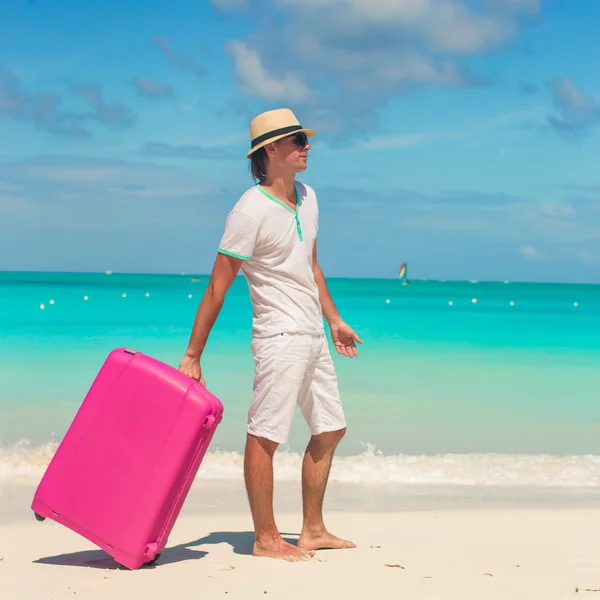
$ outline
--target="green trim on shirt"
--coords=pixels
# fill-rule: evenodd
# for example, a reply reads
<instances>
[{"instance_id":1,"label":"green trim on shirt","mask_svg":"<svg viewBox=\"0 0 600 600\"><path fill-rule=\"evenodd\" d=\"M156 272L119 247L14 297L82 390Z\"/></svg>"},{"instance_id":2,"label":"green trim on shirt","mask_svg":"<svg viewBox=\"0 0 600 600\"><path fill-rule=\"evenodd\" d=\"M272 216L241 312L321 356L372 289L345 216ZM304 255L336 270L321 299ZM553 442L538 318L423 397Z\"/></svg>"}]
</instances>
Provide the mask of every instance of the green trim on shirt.
<instances>
[{"instance_id":1,"label":"green trim on shirt","mask_svg":"<svg viewBox=\"0 0 600 600\"><path fill-rule=\"evenodd\" d=\"M303 235L298 213L298 209L301 204L301 198L296 185L294 185L295 192L296 198L296 210L292 209L289 205L277 198L264 189L260 184L257 184L258 189L268 198L274 202L284 207L285 209L294 214L298 235L301 242L303 241Z\"/></svg>"},{"instance_id":2,"label":"green trim on shirt","mask_svg":"<svg viewBox=\"0 0 600 600\"><path fill-rule=\"evenodd\" d=\"M291 207L281 200L277 198L264 189L260 184L257 184L260 191L268 198L274 202L280 205L290 212L295 214L296 210L292 209ZM297 202L298 204L298 199L299 195L296 187L295 188Z\"/></svg>"},{"instance_id":3,"label":"green trim on shirt","mask_svg":"<svg viewBox=\"0 0 600 600\"><path fill-rule=\"evenodd\" d=\"M229 251L219 247L218 251L223 254L231 256L245 261L248 261L252 258L249 256L242 255L234 252Z\"/></svg>"}]
</instances>

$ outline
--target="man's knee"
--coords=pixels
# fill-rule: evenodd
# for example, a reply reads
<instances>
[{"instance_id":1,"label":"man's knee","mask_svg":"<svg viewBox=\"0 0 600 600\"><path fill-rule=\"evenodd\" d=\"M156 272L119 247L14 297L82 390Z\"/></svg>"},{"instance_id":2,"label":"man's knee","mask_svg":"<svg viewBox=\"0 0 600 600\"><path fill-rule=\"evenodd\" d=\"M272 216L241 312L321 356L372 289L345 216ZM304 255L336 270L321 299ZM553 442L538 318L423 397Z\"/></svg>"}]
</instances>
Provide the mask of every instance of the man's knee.
<instances>
[{"instance_id":1,"label":"man's knee","mask_svg":"<svg viewBox=\"0 0 600 600\"><path fill-rule=\"evenodd\" d=\"M342 428L342 429L331 432L333 439L337 442L335 443L339 443L346 433L346 427Z\"/></svg>"},{"instance_id":2,"label":"man's knee","mask_svg":"<svg viewBox=\"0 0 600 600\"><path fill-rule=\"evenodd\" d=\"M259 451L259 450L267 454L272 457L274 454L279 444L276 442L264 437L256 436L252 434L248 434L247 437L246 452Z\"/></svg>"},{"instance_id":3,"label":"man's knee","mask_svg":"<svg viewBox=\"0 0 600 600\"><path fill-rule=\"evenodd\" d=\"M346 427L338 430L328 432L324 432L313 436L312 440L320 446L328 449L336 447L344 436L346 432Z\"/></svg>"}]
</instances>

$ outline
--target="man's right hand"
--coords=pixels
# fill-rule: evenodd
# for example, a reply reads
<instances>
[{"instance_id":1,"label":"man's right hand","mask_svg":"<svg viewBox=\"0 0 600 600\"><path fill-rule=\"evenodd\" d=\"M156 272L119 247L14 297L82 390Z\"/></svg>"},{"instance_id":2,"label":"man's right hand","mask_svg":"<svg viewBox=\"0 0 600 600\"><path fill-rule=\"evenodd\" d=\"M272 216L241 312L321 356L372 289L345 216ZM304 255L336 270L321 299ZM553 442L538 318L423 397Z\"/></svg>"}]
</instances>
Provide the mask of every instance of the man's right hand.
<instances>
[{"instance_id":1,"label":"man's right hand","mask_svg":"<svg viewBox=\"0 0 600 600\"><path fill-rule=\"evenodd\" d=\"M182 359L179 365L178 370L189 377L197 381L205 387L207 386L203 377L199 358L191 357L186 354Z\"/></svg>"}]
</instances>

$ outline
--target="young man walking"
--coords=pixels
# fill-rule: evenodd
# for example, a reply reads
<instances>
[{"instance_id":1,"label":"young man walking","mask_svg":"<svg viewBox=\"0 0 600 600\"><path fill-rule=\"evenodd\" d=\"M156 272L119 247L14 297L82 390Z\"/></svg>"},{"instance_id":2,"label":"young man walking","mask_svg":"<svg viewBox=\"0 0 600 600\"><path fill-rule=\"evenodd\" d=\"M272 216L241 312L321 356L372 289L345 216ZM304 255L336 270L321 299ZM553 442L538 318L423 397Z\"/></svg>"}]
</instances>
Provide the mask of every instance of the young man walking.
<instances>
[{"instance_id":1,"label":"young man walking","mask_svg":"<svg viewBox=\"0 0 600 600\"><path fill-rule=\"evenodd\" d=\"M323 316L329 325L332 340L338 353L350 358L357 356L356 342L362 343L354 331L341 318L329 293L317 256L318 205L315 193L310 187L295 180L296 174L305 170L313 130L303 129L290 109L278 109L260 114L250 124L251 148L247 155L251 162L252 174L259 183L244 193L229 214L207 289L196 314L189 345L179 367L181 371L204 384L200 361L210 331L220 311L227 291L241 267L248 282L253 309L252 342L255 370L253 398L249 411L244 467L245 481L255 529L253 555L297 561L307 559L317 548L355 548L353 543L334 536L326 529L322 515L323 500L334 452L347 428L339 394L337 380L324 329ZM312 432L302 464L303 526L297 546L285 542L278 531L273 514L273 456L279 444L286 444L297 402Z\"/></svg>"}]
</instances>

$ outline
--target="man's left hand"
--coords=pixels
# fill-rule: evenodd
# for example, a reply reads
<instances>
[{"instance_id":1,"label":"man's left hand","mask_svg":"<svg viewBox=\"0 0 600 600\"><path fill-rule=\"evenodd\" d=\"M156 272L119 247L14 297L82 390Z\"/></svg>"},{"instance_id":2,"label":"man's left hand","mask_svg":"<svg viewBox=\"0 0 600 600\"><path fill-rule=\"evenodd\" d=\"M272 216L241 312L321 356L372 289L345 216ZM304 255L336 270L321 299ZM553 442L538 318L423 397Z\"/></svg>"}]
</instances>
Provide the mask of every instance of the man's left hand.
<instances>
[{"instance_id":1,"label":"man's left hand","mask_svg":"<svg viewBox=\"0 0 600 600\"><path fill-rule=\"evenodd\" d=\"M351 358L358 356L358 351L356 346L356 342L362 345L362 341L352 328L343 321L334 321L329 324L331 333L332 340L337 352L342 355Z\"/></svg>"}]
</instances>

